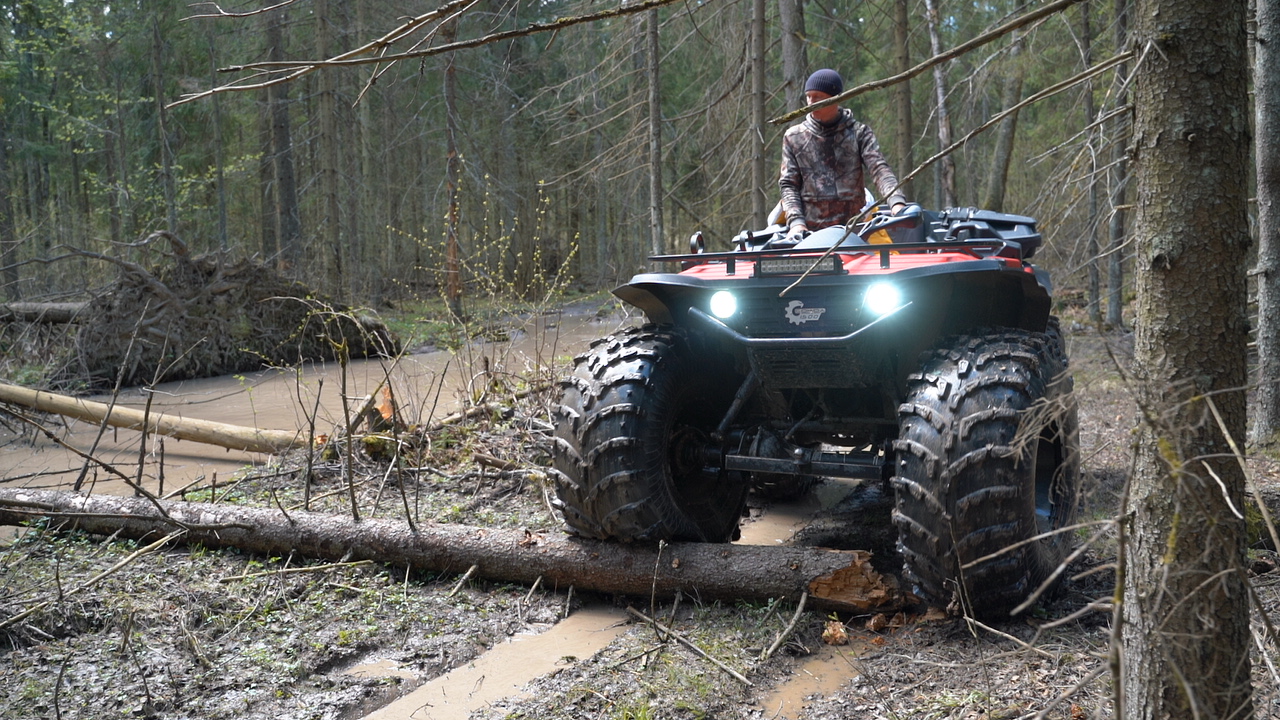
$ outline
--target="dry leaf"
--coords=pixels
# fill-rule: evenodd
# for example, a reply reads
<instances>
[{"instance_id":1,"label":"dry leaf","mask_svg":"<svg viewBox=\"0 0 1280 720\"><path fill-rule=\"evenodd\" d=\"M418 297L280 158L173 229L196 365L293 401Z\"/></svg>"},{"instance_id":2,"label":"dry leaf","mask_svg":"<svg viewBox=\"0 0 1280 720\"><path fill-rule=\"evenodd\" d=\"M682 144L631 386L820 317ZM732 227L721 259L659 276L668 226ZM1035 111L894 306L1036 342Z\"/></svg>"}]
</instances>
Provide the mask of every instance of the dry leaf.
<instances>
[{"instance_id":1,"label":"dry leaf","mask_svg":"<svg viewBox=\"0 0 1280 720\"><path fill-rule=\"evenodd\" d=\"M832 620L827 622L822 635L823 642L829 645L846 645L849 641L847 632L843 623L837 620Z\"/></svg>"},{"instance_id":2,"label":"dry leaf","mask_svg":"<svg viewBox=\"0 0 1280 720\"><path fill-rule=\"evenodd\" d=\"M881 613L877 613L869 618L865 624L866 629L873 632L878 632L884 629L888 624L888 620L885 614Z\"/></svg>"}]
</instances>

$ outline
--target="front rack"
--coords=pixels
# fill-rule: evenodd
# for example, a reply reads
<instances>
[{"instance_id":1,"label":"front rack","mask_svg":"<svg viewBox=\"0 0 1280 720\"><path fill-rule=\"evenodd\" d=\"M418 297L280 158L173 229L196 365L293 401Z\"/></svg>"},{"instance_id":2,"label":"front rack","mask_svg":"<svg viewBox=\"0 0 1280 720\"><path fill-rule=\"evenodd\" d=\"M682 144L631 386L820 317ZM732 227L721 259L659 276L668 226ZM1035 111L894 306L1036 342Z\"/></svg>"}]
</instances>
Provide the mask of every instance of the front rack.
<instances>
[{"instance_id":1,"label":"front rack","mask_svg":"<svg viewBox=\"0 0 1280 720\"><path fill-rule=\"evenodd\" d=\"M978 258L1000 257L1023 261L1022 244L1012 240L982 239L977 240L912 243L890 243L870 245L842 246L830 251L829 255L879 255L880 267L886 269L890 267L890 258L893 253L922 253L963 252ZM731 274L737 261L753 261L784 256L794 258L810 258L816 260L829 252L821 249L807 249L797 252L792 247L767 250L713 252L649 256L649 261L681 263L687 268L696 265L721 262L726 263Z\"/></svg>"}]
</instances>

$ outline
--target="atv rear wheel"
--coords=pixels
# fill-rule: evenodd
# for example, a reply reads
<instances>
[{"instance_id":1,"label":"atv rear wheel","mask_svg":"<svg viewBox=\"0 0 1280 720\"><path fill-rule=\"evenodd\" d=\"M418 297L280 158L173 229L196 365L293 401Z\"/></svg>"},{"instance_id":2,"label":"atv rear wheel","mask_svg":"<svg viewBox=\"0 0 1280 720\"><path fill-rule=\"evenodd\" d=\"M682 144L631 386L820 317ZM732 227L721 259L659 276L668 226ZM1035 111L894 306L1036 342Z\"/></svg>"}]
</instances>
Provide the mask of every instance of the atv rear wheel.
<instances>
[{"instance_id":1,"label":"atv rear wheel","mask_svg":"<svg viewBox=\"0 0 1280 720\"><path fill-rule=\"evenodd\" d=\"M716 447L710 436L731 403L736 388L731 374L712 352L692 347L690 339L678 329L650 325L627 330L596 342L588 352L576 358L572 376L564 382L563 400L555 419L554 473L560 507L568 525L579 534L593 538L632 541L678 540L724 542L735 539L749 484L742 476L708 464L708 456Z\"/></svg>"},{"instance_id":2,"label":"atv rear wheel","mask_svg":"<svg viewBox=\"0 0 1280 720\"><path fill-rule=\"evenodd\" d=\"M1069 531L1031 540L1038 535L1062 528L1074 522L1078 476L1078 429L1077 412L1060 337L1017 330L998 330L987 334L952 338L925 356L921 373L911 375L906 400L899 408L900 435L897 442L896 507L894 513L906 578L925 599L942 606L957 602L968 613L988 616L1017 607L1051 577L1072 544Z\"/></svg>"}]
</instances>

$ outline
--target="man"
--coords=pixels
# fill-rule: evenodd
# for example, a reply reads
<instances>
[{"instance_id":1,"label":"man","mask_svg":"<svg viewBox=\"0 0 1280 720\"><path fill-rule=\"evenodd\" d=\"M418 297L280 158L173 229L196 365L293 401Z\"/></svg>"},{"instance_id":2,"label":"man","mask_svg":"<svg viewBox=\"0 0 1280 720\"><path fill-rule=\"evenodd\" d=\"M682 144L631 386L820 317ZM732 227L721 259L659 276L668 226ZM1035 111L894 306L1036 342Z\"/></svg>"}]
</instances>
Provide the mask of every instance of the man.
<instances>
[{"instance_id":1,"label":"man","mask_svg":"<svg viewBox=\"0 0 1280 720\"><path fill-rule=\"evenodd\" d=\"M869 177L895 215L906 205L905 197L894 190L898 182L883 155L874 134L868 126L854 119L851 112L835 103L811 112L803 122L788 129L784 136L780 179L781 201L788 223L788 241L798 241L806 232L852 221L865 204L865 180ZM842 77L832 69L821 69L810 75L805 86L806 100L810 104L838 95L844 91Z\"/></svg>"}]
</instances>

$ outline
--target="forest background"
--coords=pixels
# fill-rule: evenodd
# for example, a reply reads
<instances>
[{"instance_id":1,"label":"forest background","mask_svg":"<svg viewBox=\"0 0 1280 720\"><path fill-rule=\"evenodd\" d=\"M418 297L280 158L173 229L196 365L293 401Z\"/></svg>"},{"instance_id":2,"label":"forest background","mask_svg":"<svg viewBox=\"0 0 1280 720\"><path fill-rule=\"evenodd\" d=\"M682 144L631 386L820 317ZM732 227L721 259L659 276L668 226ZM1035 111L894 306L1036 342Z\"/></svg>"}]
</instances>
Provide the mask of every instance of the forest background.
<instances>
[{"instance_id":1,"label":"forest background","mask_svg":"<svg viewBox=\"0 0 1280 720\"><path fill-rule=\"evenodd\" d=\"M753 226L777 197L776 171L784 125L765 121L800 106L802 78L817 67L837 68L850 86L899 73L1026 11L1021 1L932 5L924 0L810 0L687 2L396 63L323 69L271 87L176 101L234 80L259 84L269 76L219 70L258 61L330 58L376 39L426 10L417 3L315 0L261 12L266 4L28 0L0 4L0 292L6 299L56 299L104 284L117 270L82 256L50 264L68 248L128 257L145 251L126 246L160 229L175 233L193 250L269 260L295 278L348 302L364 304L440 296L449 230L455 228L463 285L508 288L517 295L538 295L551 285L591 289L613 285L642 269L653 251L682 252L691 233L703 230L710 250L728 249L728 238ZM1131 114L1124 111L1127 69L1124 65L1030 105L963 143L947 162L928 165L908 184L908 197L928 207L979 206L1036 216L1048 240L1038 260L1055 271L1058 285L1088 287L1095 318L1107 271L1096 272L1099 254L1118 273L1123 259L1124 154ZM963 137L1018 101L1075 75L1125 44L1125 0L1110 5L1083 2L888 89L858 95L846 105L873 128L900 178L940 149L940 139ZM448 3L451 21L407 33L393 50L415 50L600 12L600 5L578 0ZM1118 323L1123 279L1111 277L1111 322Z\"/></svg>"}]
</instances>

